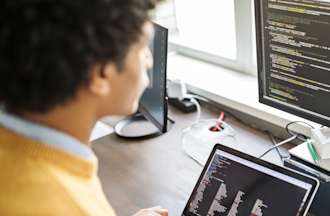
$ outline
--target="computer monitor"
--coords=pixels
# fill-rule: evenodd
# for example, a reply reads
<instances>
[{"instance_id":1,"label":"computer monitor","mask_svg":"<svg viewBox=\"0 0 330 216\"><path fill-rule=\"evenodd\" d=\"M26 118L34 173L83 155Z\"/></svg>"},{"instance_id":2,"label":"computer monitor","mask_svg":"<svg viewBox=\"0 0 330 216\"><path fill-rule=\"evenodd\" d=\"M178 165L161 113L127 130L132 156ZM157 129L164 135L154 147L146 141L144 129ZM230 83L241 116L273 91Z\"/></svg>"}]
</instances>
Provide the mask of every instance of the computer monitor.
<instances>
[{"instance_id":1,"label":"computer monitor","mask_svg":"<svg viewBox=\"0 0 330 216\"><path fill-rule=\"evenodd\" d=\"M168 29L165 28L157 24L154 24L154 38L150 45L150 49L153 55L153 62L154 60L153 68L148 71L150 83L148 87L145 91L140 101L139 111L161 131L163 133L167 131L167 104L166 83L167 55Z\"/></svg>"},{"instance_id":2,"label":"computer monitor","mask_svg":"<svg viewBox=\"0 0 330 216\"><path fill-rule=\"evenodd\" d=\"M116 134L122 137L129 138L141 138L152 137L167 132L168 128L167 105L167 90L166 86L167 60L168 30L154 22L154 37L150 44L150 49L153 56L153 68L148 71L148 74L150 82L141 99L139 105L139 110L136 114L117 123L115 130Z\"/></svg>"},{"instance_id":3,"label":"computer monitor","mask_svg":"<svg viewBox=\"0 0 330 216\"><path fill-rule=\"evenodd\" d=\"M255 0L256 31L257 41L257 54L259 85L259 98L260 102L282 110L330 127L330 39L329 35L330 23L330 2L322 0Z\"/></svg>"}]
</instances>

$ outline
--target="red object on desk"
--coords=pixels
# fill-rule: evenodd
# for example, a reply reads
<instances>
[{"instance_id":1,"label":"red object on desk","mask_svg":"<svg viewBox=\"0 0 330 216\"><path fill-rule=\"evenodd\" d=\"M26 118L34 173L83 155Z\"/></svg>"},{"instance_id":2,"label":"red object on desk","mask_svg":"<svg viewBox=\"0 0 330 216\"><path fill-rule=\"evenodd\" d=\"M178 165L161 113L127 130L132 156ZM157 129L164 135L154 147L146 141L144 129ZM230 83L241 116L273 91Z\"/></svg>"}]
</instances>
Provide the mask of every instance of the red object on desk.
<instances>
[{"instance_id":1,"label":"red object on desk","mask_svg":"<svg viewBox=\"0 0 330 216\"><path fill-rule=\"evenodd\" d=\"M216 125L211 128L211 131L216 132L220 132L222 129L221 125L222 125L223 120L225 116L224 112L221 112L219 117L216 123Z\"/></svg>"}]
</instances>

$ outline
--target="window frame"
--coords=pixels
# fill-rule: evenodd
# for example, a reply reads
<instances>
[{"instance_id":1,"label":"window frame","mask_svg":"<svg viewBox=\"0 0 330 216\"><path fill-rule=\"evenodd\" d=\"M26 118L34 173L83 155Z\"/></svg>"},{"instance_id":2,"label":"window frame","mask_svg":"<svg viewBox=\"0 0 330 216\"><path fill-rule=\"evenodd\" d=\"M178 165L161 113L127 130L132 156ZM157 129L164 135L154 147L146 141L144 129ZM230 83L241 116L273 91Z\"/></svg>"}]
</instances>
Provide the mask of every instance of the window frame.
<instances>
[{"instance_id":1,"label":"window frame","mask_svg":"<svg viewBox=\"0 0 330 216\"><path fill-rule=\"evenodd\" d=\"M255 62L254 54L255 44L253 41L255 38L254 36L255 32L253 28L254 22L253 18L254 10L254 0L234 0L234 5L236 36L236 59L231 59L223 57L219 55L214 54L181 44L176 40L170 37L169 43L170 49L175 51L180 54L200 60L214 64L241 72L251 74L257 76L257 66Z\"/></svg>"}]
</instances>

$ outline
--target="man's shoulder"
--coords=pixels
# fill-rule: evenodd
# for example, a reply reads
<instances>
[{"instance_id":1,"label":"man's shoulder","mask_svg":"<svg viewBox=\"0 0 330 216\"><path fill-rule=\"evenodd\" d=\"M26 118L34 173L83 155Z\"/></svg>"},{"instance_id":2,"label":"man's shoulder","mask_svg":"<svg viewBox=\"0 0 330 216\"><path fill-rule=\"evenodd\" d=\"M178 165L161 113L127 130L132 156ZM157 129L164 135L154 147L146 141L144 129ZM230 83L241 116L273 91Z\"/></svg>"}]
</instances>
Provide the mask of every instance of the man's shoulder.
<instances>
[{"instance_id":1,"label":"man's shoulder","mask_svg":"<svg viewBox=\"0 0 330 216\"><path fill-rule=\"evenodd\" d=\"M49 148L44 144L37 144L31 141L23 139L21 141L15 138L5 139L5 135L0 134L0 215L94 215L93 212L99 215L114 215L104 196L94 169L94 163L81 160L67 154ZM90 196L92 192L94 195Z\"/></svg>"},{"instance_id":2,"label":"man's shoulder","mask_svg":"<svg viewBox=\"0 0 330 216\"><path fill-rule=\"evenodd\" d=\"M65 189L58 181L51 172L44 168L44 162L36 160L29 160L29 158L20 158L16 163L11 157L0 157L0 169L2 170L0 173L0 185L1 189L0 198L0 213L16 214L40 214L52 215L55 211L58 216L62 212L68 214L77 215L81 214L79 207L67 193Z\"/></svg>"}]
</instances>

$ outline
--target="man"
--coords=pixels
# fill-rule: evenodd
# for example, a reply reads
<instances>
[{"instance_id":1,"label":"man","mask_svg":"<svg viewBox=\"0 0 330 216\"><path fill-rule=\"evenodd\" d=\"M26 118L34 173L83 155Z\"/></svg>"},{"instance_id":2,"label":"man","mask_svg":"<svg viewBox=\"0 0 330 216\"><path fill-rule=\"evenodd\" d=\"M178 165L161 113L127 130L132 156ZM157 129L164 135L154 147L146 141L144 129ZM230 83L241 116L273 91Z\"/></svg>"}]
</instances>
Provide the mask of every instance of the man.
<instances>
[{"instance_id":1,"label":"man","mask_svg":"<svg viewBox=\"0 0 330 216\"><path fill-rule=\"evenodd\" d=\"M154 8L156 0L148 0L4 0L0 9L0 103L2 107L0 114L0 215L115 215L103 193L97 175L97 161L90 147L89 138L92 130L98 119L108 115L126 115L134 113L137 109L139 99L148 83L147 69L153 66L148 44L152 36L152 26L149 21L148 11ZM157 207L139 211L136 215L167 215L167 210Z\"/></svg>"}]
</instances>

